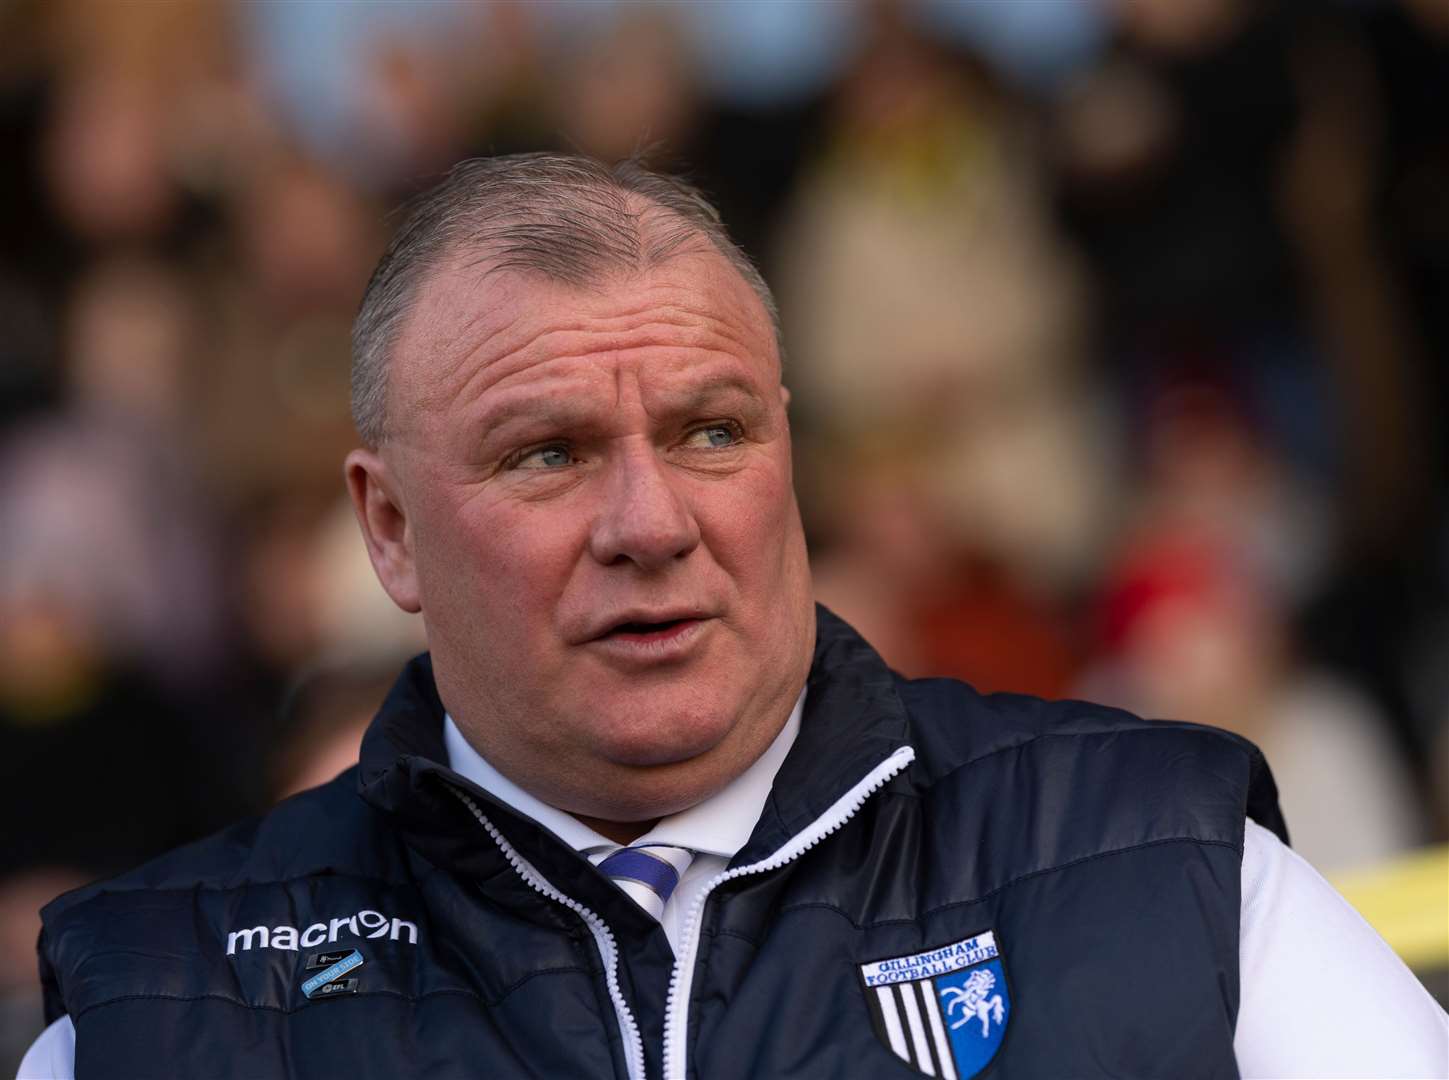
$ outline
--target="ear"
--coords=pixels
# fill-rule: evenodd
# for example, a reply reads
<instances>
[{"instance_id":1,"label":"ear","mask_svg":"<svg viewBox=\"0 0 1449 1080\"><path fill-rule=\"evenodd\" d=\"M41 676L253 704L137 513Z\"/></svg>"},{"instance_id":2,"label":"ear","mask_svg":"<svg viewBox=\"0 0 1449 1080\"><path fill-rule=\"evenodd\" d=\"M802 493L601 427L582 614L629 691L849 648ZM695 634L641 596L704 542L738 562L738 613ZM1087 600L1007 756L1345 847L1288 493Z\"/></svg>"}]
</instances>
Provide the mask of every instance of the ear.
<instances>
[{"instance_id":1,"label":"ear","mask_svg":"<svg viewBox=\"0 0 1449 1080\"><path fill-rule=\"evenodd\" d=\"M345 475L354 510L374 569L383 588L398 607L410 614L421 611L413 546L413 534L404 505L399 496L401 489L388 463L373 450L357 449L348 454L345 460Z\"/></svg>"}]
</instances>

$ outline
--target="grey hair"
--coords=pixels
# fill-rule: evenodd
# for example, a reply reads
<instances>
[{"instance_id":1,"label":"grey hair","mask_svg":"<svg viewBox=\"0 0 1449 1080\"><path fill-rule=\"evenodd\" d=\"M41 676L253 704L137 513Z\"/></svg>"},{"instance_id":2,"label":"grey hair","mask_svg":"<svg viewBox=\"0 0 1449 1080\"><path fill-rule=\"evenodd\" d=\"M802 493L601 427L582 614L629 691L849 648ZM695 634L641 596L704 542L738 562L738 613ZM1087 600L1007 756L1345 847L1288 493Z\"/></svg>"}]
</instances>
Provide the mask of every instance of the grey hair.
<instances>
[{"instance_id":1,"label":"grey hair","mask_svg":"<svg viewBox=\"0 0 1449 1080\"><path fill-rule=\"evenodd\" d=\"M764 304L779 345L780 329L777 305L768 286L745 252L729 237L718 212L701 191L682 179L653 172L632 158L612 167L586 157L554 153L532 153L466 160L453 167L442 181L405 206L405 219L384 252L367 285L352 330L351 404L354 422L365 445L376 448L387 436L388 361L423 279L445 259L461 251L473 252L493 270L536 272L554 280L582 287L596 282L603 271L616 268L643 269L664 261L696 239L706 239L736 270ZM651 228L643 229L643 218L652 211Z\"/></svg>"}]
</instances>

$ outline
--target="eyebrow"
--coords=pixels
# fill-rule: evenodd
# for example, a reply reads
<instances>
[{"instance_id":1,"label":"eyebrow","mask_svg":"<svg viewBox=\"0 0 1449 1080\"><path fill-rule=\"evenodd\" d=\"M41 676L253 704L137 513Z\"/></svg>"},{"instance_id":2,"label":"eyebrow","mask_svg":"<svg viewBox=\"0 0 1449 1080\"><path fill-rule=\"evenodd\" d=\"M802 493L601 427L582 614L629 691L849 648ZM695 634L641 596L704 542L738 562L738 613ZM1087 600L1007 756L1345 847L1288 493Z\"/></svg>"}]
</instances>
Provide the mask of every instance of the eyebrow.
<instances>
[{"instance_id":1,"label":"eyebrow","mask_svg":"<svg viewBox=\"0 0 1449 1080\"><path fill-rule=\"evenodd\" d=\"M671 406L682 412L702 411L717 402L728 401L744 398L751 402L760 402L761 398L756 386L746 379L733 375L727 375L709 380L680 393L677 405L671 399Z\"/></svg>"}]
</instances>

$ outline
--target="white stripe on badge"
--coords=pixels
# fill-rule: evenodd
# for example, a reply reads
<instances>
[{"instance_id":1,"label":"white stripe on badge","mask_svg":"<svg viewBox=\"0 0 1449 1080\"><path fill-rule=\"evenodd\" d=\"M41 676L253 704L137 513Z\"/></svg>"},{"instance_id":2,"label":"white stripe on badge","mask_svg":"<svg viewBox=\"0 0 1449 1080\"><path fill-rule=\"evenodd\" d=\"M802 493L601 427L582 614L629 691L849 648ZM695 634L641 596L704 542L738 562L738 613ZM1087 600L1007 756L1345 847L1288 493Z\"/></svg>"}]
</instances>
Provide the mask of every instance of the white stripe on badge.
<instances>
[{"instance_id":1,"label":"white stripe on badge","mask_svg":"<svg viewBox=\"0 0 1449 1080\"><path fill-rule=\"evenodd\" d=\"M929 983L920 984L925 1002L925 1010L945 1080L957 1080L952 1054L937 1001L934 994L934 984Z\"/></svg>"},{"instance_id":2,"label":"white stripe on badge","mask_svg":"<svg viewBox=\"0 0 1449 1080\"><path fill-rule=\"evenodd\" d=\"M908 983L899 986L914 1049L918 1068L927 1075L935 1076L936 1072L933 1064L926 1032L922 1019L915 990L915 984Z\"/></svg>"},{"instance_id":3,"label":"white stripe on badge","mask_svg":"<svg viewBox=\"0 0 1449 1080\"><path fill-rule=\"evenodd\" d=\"M888 986L877 987L877 993L891 1049L903 1060L910 1060L905 1034L900 1021L892 988Z\"/></svg>"}]
</instances>

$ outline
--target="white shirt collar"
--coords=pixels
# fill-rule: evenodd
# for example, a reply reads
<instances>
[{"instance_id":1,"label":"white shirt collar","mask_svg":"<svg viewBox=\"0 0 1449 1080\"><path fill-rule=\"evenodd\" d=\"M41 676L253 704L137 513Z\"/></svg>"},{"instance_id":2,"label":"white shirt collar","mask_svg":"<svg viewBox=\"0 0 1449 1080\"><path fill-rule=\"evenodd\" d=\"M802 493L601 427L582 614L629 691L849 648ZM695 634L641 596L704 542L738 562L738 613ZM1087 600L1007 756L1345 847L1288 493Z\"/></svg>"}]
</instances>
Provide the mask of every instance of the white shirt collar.
<instances>
[{"instance_id":1,"label":"white shirt collar","mask_svg":"<svg viewBox=\"0 0 1449 1080\"><path fill-rule=\"evenodd\" d=\"M634 843L664 843L731 858L746 842L762 812L776 774L798 735L805 694L803 688L786 722L766 751L742 774L705 801L660 820L653 829ZM445 717L444 739L450 767L502 802L539 823L583 855L612 851L620 846L566 812L546 804L502 775L470 745L449 715Z\"/></svg>"}]
</instances>

